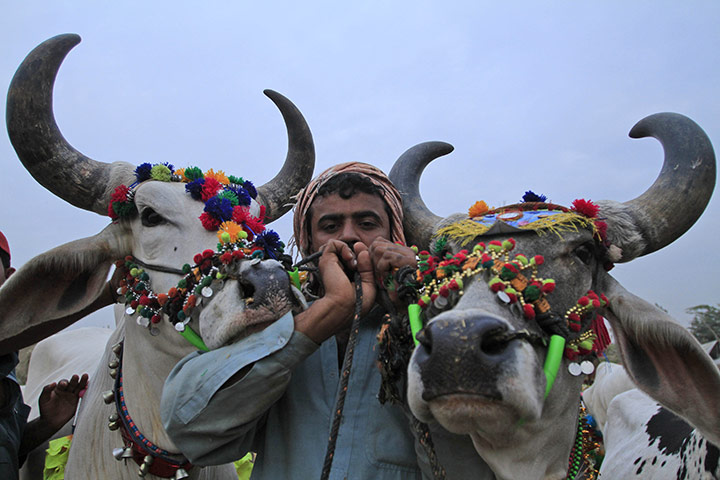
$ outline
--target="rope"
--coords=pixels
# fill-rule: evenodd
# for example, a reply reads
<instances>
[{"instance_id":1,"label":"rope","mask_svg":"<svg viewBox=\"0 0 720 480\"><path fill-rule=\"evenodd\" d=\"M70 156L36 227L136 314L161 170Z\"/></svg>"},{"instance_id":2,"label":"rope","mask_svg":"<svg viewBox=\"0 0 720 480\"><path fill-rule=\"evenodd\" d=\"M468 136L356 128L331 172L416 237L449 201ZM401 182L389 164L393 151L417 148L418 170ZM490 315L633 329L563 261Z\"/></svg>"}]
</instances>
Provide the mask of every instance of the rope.
<instances>
[{"instance_id":1,"label":"rope","mask_svg":"<svg viewBox=\"0 0 720 480\"><path fill-rule=\"evenodd\" d=\"M340 391L336 403L334 415L321 476L321 480L328 480L333 460L340 425L342 418L342 413L346 396L355 347L359 330L360 318L362 306L362 285L360 275L356 273L354 279L356 298L355 311L352 323L350 336L347 345L343 362L341 379L340 384Z\"/></svg>"}]
</instances>

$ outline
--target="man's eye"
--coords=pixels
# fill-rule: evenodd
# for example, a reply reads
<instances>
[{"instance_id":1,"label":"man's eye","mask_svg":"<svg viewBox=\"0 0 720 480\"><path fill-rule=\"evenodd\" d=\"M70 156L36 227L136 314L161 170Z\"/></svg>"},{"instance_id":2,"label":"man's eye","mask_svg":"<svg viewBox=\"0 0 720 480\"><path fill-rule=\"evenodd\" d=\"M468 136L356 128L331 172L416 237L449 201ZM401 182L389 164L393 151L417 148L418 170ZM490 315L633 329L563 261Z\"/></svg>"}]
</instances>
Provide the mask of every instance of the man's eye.
<instances>
[{"instance_id":1,"label":"man's eye","mask_svg":"<svg viewBox=\"0 0 720 480\"><path fill-rule=\"evenodd\" d=\"M336 224L324 224L321 226L321 230L328 233L337 230L338 225Z\"/></svg>"},{"instance_id":2,"label":"man's eye","mask_svg":"<svg viewBox=\"0 0 720 480\"><path fill-rule=\"evenodd\" d=\"M360 223L360 226L365 229L373 229L378 227L376 226L378 226L376 222L369 221L365 221Z\"/></svg>"},{"instance_id":3,"label":"man's eye","mask_svg":"<svg viewBox=\"0 0 720 480\"><path fill-rule=\"evenodd\" d=\"M149 227L153 227L158 225L164 223L164 219L161 215L156 212L151 208L146 208L142 210L141 218L141 222L143 226Z\"/></svg>"}]
</instances>

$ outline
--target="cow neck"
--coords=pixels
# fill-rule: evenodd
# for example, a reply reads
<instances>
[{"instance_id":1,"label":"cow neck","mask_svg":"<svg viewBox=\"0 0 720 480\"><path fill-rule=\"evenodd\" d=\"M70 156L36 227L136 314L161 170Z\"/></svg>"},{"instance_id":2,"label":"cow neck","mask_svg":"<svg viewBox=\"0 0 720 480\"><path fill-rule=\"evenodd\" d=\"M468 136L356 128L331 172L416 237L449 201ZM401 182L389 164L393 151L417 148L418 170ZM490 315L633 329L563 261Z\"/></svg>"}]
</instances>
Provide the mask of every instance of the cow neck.
<instances>
[{"instance_id":1,"label":"cow neck","mask_svg":"<svg viewBox=\"0 0 720 480\"><path fill-rule=\"evenodd\" d=\"M126 401L125 388L122 368L123 364L124 340L113 347L117 360L109 365L111 369L111 374L115 379L112 397L108 396L105 398L111 398L110 402L114 401L115 413L109 417L108 427L112 430L120 430L123 447L114 451L117 461L131 459L140 467L139 476L143 477L150 474L163 478L187 478L187 471L194 467L183 454L173 454L155 444L141 432L131 413Z\"/></svg>"}]
</instances>

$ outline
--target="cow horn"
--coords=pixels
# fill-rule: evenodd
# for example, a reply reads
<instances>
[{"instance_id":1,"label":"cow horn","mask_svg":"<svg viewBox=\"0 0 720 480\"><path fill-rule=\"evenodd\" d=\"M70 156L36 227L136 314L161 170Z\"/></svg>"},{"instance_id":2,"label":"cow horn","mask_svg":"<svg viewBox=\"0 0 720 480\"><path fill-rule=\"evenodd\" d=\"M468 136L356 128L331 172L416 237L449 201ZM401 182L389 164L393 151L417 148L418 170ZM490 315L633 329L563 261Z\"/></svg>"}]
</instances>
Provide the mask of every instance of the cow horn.
<instances>
[{"instance_id":1,"label":"cow horn","mask_svg":"<svg viewBox=\"0 0 720 480\"><path fill-rule=\"evenodd\" d=\"M686 232L698 219L707 205L714 189L716 174L716 167L714 151L708 136L692 119L676 113L659 113L647 117L638 122L628 134L633 138L655 137L662 144L665 154L664 162L661 172L651 187L640 196L623 204L629 212L645 243L644 249L639 252L639 256L648 254L665 247Z\"/></svg>"},{"instance_id":2,"label":"cow horn","mask_svg":"<svg viewBox=\"0 0 720 480\"><path fill-rule=\"evenodd\" d=\"M402 195L404 218L403 223L407 244L415 244L424 248L428 246L435 227L443 218L436 215L428 209L421 197L419 187L420 178L423 171L430 162L437 158L448 154L453 151L454 147L448 143L435 141L421 143L410 148L399 157L389 174L389 178Z\"/></svg>"},{"instance_id":3,"label":"cow horn","mask_svg":"<svg viewBox=\"0 0 720 480\"><path fill-rule=\"evenodd\" d=\"M77 207L107 216L108 188L115 175L128 175L121 169L113 169L111 164L93 160L73 148L62 135L56 123L53 111L53 87L58 70L65 57L81 40L77 34L62 34L47 40L39 45L24 59L13 78L8 91L6 115L8 134L20 160L32 176L44 187L57 196Z\"/></svg>"},{"instance_id":4,"label":"cow horn","mask_svg":"<svg viewBox=\"0 0 720 480\"><path fill-rule=\"evenodd\" d=\"M288 139L288 150L285 162L279 173L267 183L259 187L257 201L266 207L266 222L268 223L280 217L292 207L292 197L310 181L314 169L315 157L313 138L309 128L302 114L292 102L282 95L272 90L263 91L276 105L280 111L286 124Z\"/></svg>"}]
</instances>

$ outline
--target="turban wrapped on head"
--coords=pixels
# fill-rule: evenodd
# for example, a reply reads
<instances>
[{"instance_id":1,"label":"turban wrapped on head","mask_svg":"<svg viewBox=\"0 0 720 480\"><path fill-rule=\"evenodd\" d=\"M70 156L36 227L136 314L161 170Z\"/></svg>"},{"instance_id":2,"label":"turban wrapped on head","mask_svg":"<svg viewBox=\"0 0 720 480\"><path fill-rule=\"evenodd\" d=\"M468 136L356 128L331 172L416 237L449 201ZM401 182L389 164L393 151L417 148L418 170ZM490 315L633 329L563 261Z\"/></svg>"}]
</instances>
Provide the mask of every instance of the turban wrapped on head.
<instances>
[{"instance_id":1,"label":"turban wrapped on head","mask_svg":"<svg viewBox=\"0 0 720 480\"><path fill-rule=\"evenodd\" d=\"M303 256L309 255L309 240L307 225L308 212L321 187L337 175L345 173L353 173L365 176L382 192L381 196L388 207L390 213L391 241L405 243L402 223L403 219L401 196L395 187L381 170L369 164L358 162L348 162L336 165L327 169L310 182L298 195L294 213L293 225L295 242Z\"/></svg>"}]
</instances>

